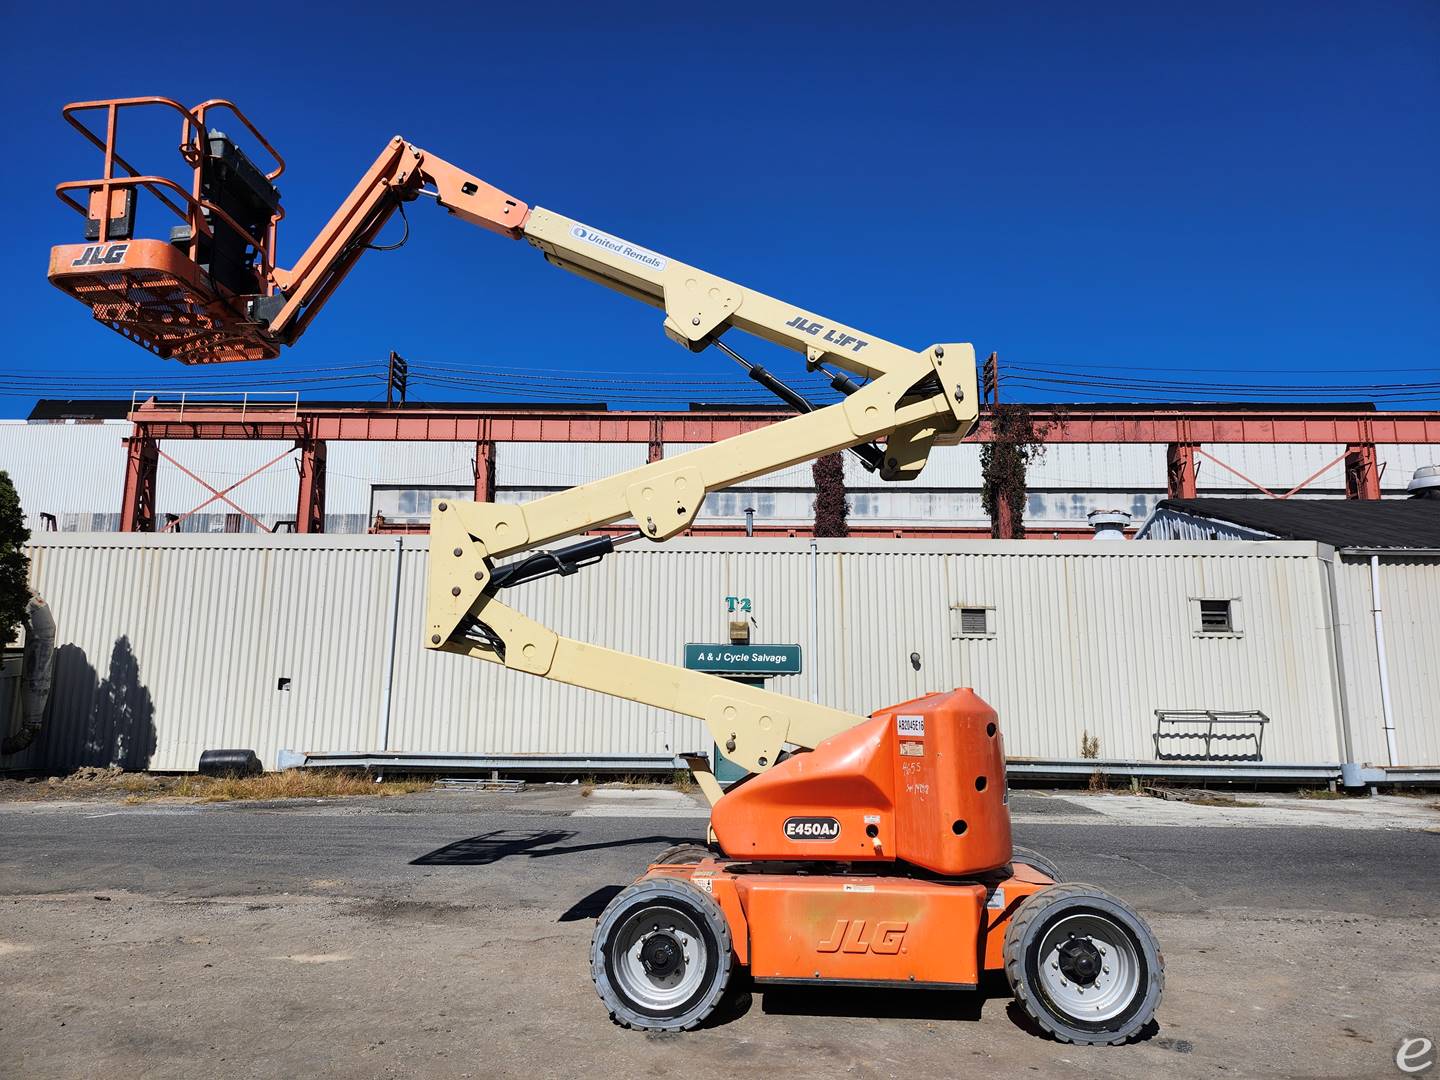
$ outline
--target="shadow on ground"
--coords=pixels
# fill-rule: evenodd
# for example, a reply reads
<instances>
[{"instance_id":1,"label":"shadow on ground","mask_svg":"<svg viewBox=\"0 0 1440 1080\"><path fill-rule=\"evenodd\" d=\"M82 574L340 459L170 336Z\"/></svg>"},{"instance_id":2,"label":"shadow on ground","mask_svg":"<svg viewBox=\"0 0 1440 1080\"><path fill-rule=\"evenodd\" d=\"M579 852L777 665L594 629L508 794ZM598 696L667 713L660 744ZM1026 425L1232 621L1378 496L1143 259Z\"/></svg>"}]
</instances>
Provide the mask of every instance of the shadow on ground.
<instances>
[{"instance_id":1,"label":"shadow on ground","mask_svg":"<svg viewBox=\"0 0 1440 1080\"><path fill-rule=\"evenodd\" d=\"M411 865L488 865L510 857L538 858L615 848L645 846L659 849L682 841L687 838L668 834L658 834L599 842L558 846L577 835L573 830L496 830L451 843L412 860Z\"/></svg>"},{"instance_id":2,"label":"shadow on ground","mask_svg":"<svg viewBox=\"0 0 1440 1080\"><path fill-rule=\"evenodd\" d=\"M960 1021L979 1021L987 1001L1011 998L1011 991L1004 977L991 975L983 980L979 989L974 991L915 988L878 988L758 986L762 1011L768 1014L848 1017L853 1018L888 1018Z\"/></svg>"},{"instance_id":3,"label":"shadow on ground","mask_svg":"<svg viewBox=\"0 0 1440 1080\"><path fill-rule=\"evenodd\" d=\"M579 900L559 916L557 922L570 922L598 918L613 898L623 890L625 886L615 885L608 885L599 888Z\"/></svg>"}]
</instances>

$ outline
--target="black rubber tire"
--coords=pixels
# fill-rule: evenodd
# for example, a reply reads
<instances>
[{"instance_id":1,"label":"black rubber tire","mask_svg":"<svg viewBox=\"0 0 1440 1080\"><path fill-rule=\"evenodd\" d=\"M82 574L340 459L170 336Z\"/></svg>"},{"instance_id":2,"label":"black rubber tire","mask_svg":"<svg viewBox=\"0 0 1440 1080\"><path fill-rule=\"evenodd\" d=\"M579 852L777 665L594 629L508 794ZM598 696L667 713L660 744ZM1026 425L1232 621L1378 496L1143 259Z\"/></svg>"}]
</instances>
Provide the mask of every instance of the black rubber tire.
<instances>
[{"instance_id":1,"label":"black rubber tire","mask_svg":"<svg viewBox=\"0 0 1440 1080\"><path fill-rule=\"evenodd\" d=\"M715 854L707 845L692 842L673 845L664 849L650 860L650 865L674 865L695 864Z\"/></svg>"},{"instance_id":2,"label":"black rubber tire","mask_svg":"<svg viewBox=\"0 0 1440 1080\"><path fill-rule=\"evenodd\" d=\"M1164 987L1164 960L1152 931L1142 916L1123 901L1094 886L1076 883L1051 885L1029 896L1015 913L1006 932L1004 954L1006 975L1020 1007L1044 1030L1059 1041L1087 1045L1120 1045L1139 1033L1154 1018ZM1142 963L1135 992L1124 1011L1104 1023L1089 1023L1065 1013L1048 999L1039 980L1038 951L1046 932L1058 918L1077 913L1098 915L1126 931Z\"/></svg>"},{"instance_id":3,"label":"black rubber tire","mask_svg":"<svg viewBox=\"0 0 1440 1080\"><path fill-rule=\"evenodd\" d=\"M733 961L731 935L726 917L710 894L684 880L669 878L646 878L623 890L610 902L598 920L591 944L591 977L614 1022L626 1028L672 1032L694 1029L710 1016L722 1000L731 978ZM612 976L609 955L612 937L630 915L649 907L658 911L681 909L701 931L708 970L703 974L698 991L672 1014L656 1013L627 998Z\"/></svg>"},{"instance_id":4,"label":"black rubber tire","mask_svg":"<svg viewBox=\"0 0 1440 1080\"><path fill-rule=\"evenodd\" d=\"M1019 846L1012 846L1012 862L1022 862L1034 868L1052 879L1056 884L1064 880L1058 865L1052 860L1030 849Z\"/></svg>"}]
</instances>

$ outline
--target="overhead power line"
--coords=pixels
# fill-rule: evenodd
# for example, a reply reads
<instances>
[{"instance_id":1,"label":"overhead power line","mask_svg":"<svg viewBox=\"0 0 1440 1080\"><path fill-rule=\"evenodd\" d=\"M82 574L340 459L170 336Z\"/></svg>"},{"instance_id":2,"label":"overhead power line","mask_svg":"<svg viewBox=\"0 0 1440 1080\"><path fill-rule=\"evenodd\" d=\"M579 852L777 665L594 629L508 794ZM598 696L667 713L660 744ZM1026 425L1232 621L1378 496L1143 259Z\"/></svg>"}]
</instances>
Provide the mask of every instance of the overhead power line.
<instances>
[{"instance_id":1,"label":"overhead power line","mask_svg":"<svg viewBox=\"0 0 1440 1080\"><path fill-rule=\"evenodd\" d=\"M1113 365L1085 362L1061 364L1001 362L1000 378L1006 388L1059 399L1158 402L1250 400L1307 402L1368 400L1390 405L1440 401L1440 378L1333 383L1293 382L1293 371L1255 367L1225 369ZM436 360L410 360L407 375L410 385L428 385L432 391L496 400L550 401L574 403L609 402L624 406L687 404L694 401L767 405L775 400L762 386L701 360L679 372L602 368L561 368L440 358ZM163 377L112 374L62 375L50 370L14 370L0 374L0 398L128 396L137 389L223 393L266 390L333 391L370 399L382 395L394 379L389 363L378 360L306 367L241 364L195 369L168 367ZM839 399L827 380L809 372L797 373L786 381L805 397L823 405ZM1365 368L1370 379L1383 372L1418 372L1435 375L1435 368ZM1244 381L1217 378L1222 374L1244 372ZM1258 381L1270 374L1290 377L1284 381Z\"/></svg>"}]
</instances>

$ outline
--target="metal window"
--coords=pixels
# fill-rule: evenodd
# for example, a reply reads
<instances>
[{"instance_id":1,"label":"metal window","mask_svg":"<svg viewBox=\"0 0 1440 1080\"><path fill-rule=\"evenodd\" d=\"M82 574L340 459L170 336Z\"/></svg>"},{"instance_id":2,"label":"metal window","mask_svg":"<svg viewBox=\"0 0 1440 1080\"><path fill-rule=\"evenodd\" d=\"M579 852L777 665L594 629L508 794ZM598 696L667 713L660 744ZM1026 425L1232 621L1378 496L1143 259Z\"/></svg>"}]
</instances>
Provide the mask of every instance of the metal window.
<instances>
[{"instance_id":1,"label":"metal window","mask_svg":"<svg viewBox=\"0 0 1440 1080\"><path fill-rule=\"evenodd\" d=\"M1232 616L1231 600L1226 599L1199 599L1200 632L1211 634L1230 634L1235 632Z\"/></svg>"},{"instance_id":2,"label":"metal window","mask_svg":"<svg viewBox=\"0 0 1440 1080\"><path fill-rule=\"evenodd\" d=\"M473 489L451 486L407 486L372 484L370 515L372 519L379 514L392 521L417 522L429 521L432 500L444 498L455 499L473 499Z\"/></svg>"}]
</instances>

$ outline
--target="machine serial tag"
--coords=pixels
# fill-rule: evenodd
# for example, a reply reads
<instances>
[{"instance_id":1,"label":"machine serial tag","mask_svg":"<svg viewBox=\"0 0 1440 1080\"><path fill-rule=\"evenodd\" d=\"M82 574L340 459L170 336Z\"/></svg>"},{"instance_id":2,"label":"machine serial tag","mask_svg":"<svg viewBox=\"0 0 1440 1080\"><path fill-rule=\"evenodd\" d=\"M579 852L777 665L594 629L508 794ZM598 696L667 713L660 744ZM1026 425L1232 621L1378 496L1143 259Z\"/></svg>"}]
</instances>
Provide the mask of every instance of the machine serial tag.
<instances>
[{"instance_id":1,"label":"machine serial tag","mask_svg":"<svg viewBox=\"0 0 1440 1080\"><path fill-rule=\"evenodd\" d=\"M897 734L902 737L925 738L925 717L921 715L896 715L896 726Z\"/></svg>"},{"instance_id":2,"label":"machine serial tag","mask_svg":"<svg viewBox=\"0 0 1440 1080\"><path fill-rule=\"evenodd\" d=\"M923 742L915 741L902 741L899 745L899 753L903 756L924 756L924 746Z\"/></svg>"},{"instance_id":3,"label":"machine serial tag","mask_svg":"<svg viewBox=\"0 0 1440 1080\"><path fill-rule=\"evenodd\" d=\"M989 897L986 904L987 909L996 910L1003 910L1005 906L1005 896L1003 888L996 888Z\"/></svg>"}]
</instances>

